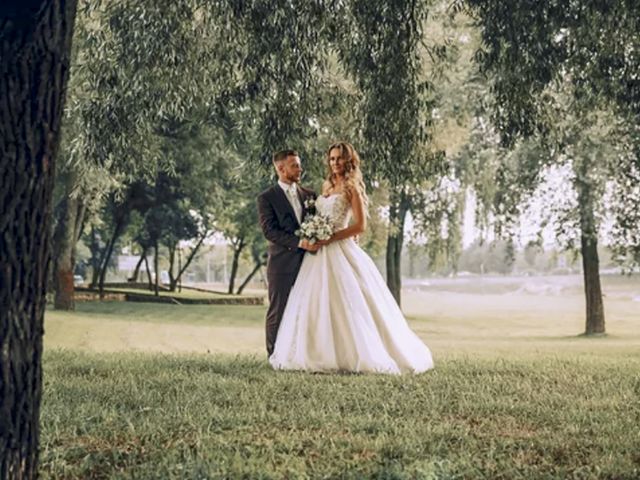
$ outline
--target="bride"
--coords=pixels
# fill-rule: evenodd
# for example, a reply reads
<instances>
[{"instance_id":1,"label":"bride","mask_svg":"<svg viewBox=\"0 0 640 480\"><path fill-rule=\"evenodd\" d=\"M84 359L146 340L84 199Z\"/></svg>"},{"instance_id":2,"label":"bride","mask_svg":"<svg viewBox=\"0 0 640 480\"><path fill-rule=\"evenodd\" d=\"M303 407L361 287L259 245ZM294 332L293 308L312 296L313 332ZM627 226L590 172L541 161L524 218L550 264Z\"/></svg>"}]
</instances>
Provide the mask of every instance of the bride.
<instances>
[{"instance_id":1,"label":"bride","mask_svg":"<svg viewBox=\"0 0 640 480\"><path fill-rule=\"evenodd\" d=\"M301 268L288 300L279 329L273 353L268 360L275 369L317 371L378 372L385 373L423 372L433 367L433 360L429 349L411 329L372 260L354 241L354 237L364 232L366 225L366 210L368 201L362 179L359 156L350 144L341 142L330 146L327 156L329 171L322 193L316 201L317 212L331 218L335 232L329 240L318 243L323 246L317 253L305 255Z\"/></svg>"}]
</instances>

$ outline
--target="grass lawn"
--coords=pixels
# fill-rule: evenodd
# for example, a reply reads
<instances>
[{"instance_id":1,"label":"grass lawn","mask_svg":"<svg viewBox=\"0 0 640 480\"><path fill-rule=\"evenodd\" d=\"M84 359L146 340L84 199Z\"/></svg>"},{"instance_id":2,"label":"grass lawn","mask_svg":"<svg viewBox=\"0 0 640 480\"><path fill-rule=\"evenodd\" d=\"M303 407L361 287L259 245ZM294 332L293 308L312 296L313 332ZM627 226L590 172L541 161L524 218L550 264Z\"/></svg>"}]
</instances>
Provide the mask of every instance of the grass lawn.
<instances>
[{"instance_id":1,"label":"grass lawn","mask_svg":"<svg viewBox=\"0 0 640 480\"><path fill-rule=\"evenodd\" d=\"M436 370L419 376L327 375L273 372L261 358L246 356L182 356L126 354L92 354L55 351L45 355L45 394L42 415L42 478L484 478L489 479L572 478L636 479L640 477L640 360L629 358L572 359L564 355L522 360L441 358Z\"/></svg>"},{"instance_id":2,"label":"grass lawn","mask_svg":"<svg viewBox=\"0 0 640 480\"><path fill-rule=\"evenodd\" d=\"M102 352L137 351L173 353L211 352L230 353L257 353L264 344L263 326L265 306L208 305L182 305L124 302L88 302L78 304L75 313L47 310L45 324L45 347Z\"/></svg>"},{"instance_id":3,"label":"grass lawn","mask_svg":"<svg viewBox=\"0 0 640 480\"><path fill-rule=\"evenodd\" d=\"M443 288L406 290L402 304L414 330L423 337L434 353L437 369L418 376L334 375L273 372L263 354L265 306L186 306L108 302L79 304L77 313L47 312L45 321L44 394L42 414L42 478L382 478L484 478L488 479L571 478L640 479L640 304L633 299L640 293L635 284L613 284L605 290L608 336L593 338L582 337L584 308L580 294L573 286L535 295L527 288Z\"/></svg>"}]
</instances>

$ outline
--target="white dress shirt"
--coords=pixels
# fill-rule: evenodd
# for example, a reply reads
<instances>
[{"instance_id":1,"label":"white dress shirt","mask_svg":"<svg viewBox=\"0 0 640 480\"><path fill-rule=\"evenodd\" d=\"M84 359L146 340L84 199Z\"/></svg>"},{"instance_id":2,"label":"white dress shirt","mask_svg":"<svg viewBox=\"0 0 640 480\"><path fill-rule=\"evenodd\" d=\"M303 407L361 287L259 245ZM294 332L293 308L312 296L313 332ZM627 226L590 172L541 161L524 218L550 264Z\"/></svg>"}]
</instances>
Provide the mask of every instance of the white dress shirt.
<instances>
[{"instance_id":1,"label":"white dress shirt","mask_svg":"<svg viewBox=\"0 0 640 480\"><path fill-rule=\"evenodd\" d=\"M287 183L280 181L277 182L283 190L292 207L294 211L299 224L303 223L302 222L302 215L303 211L298 194L297 185L296 183L287 184Z\"/></svg>"}]
</instances>

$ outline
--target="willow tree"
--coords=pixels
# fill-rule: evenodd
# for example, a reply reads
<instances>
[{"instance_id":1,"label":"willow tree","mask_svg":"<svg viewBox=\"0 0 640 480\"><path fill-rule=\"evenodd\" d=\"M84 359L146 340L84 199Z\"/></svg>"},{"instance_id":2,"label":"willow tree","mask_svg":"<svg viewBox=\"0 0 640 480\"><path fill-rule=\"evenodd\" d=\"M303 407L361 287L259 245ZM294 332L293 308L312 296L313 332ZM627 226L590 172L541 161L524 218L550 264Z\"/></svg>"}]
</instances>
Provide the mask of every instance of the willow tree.
<instances>
[{"instance_id":1,"label":"willow tree","mask_svg":"<svg viewBox=\"0 0 640 480\"><path fill-rule=\"evenodd\" d=\"M319 130L318 116L327 111L329 104L326 93L327 79L325 74L328 48L330 41L329 29L336 10L335 2L325 0L314 2L299 0L252 0L244 2L230 2L231 6L228 21L236 25L241 34L234 40L243 53L237 72L239 80L234 89L230 89L224 113L229 118L234 129L251 140L254 147L250 153L246 173L255 172L256 163L263 166L262 172L270 178L273 173L269 159L274 151L286 148L299 150L304 160L314 157L317 151L309 141L317 137Z\"/></svg>"},{"instance_id":2,"label":"willow tree","mask_svg":"<svg viewBox=\"0 0 640 480\"><path fill-rule=\"evenodd\" d=\"M591 144L592 140L584 134L597 125L597 111L610 112L631 124L631 132L623 133L622 137L633 137L633 130L637 128L639 98L638 89L638 23L640 5L634 1L609 2L561 0L542 2L531 0L520 2L516 8L505 3L482 0L467 0L467 4L481 29L484 47L479 58L486 73L490 76L494 101L494 123L505 145L513 145L522 137L539 137L548 147L551 162L570 160L574 170L574 186L579 199L577 210L586 300L586 334L604 333L605 321L599 275L599 261L597 252L598 232L596 201L605 181L612 180L622 188L635 188L634 180L624 179L614 152L609 154L607 174L603 173L602 151ZM530 187L540 180L540 174L545 162L536 161L515 173ZM515 184L503 181L502 198L505 204L513 204L508 190ZM638 195L626 197L637 202ZM573 120L571 124L564 122L568 117Z\"/></svg>"},{"instance_id":3,"label":"willow tree","mask_svg":"<svg viewBox=\"0 0 640 480\"><path fill-rule=\"evenodd\" d=\"M211 6L192 0L112 1L82 0L80 4L68 108L66 112L65 127L69 134L64 148L65 170L61 212L56 231L56 308L73 309L73 251L79 235L78 226L83 224L88 200L103 197L136 181L156 178L159 172L173 172L174 156L166 153L167 142L183 131L197 131L200 124L213 122L212 110L234 79L239 59L233 47L238 36L234 25L224 19L226 8L217 4ZM125 229L129 215L115 219L106 246L113 246ZM107 248L99 265L98 284L102 288L112 249ZM95 175L85 174L97 169L102 172L101 184L97 184Z\"/></svg>"},{"instance_id":4,"label":"willow tree","mask_svg":"<svg viewBox=\"0 0 640 480\"><path fill-rule=\"evenodd\" d=\"M0 112L0 176L2 183L0 189L0 342L0 477L4 479L36 479L38 464L39 418L42 389L42 343L46 282L50 259L51 200L65 90L69 73L71 41L76 7L76 1L48 0L49 1L5 2L0 8Z\"/></svg>"},{"instance_id":5,"label":"willow tree","mask_svg":"<svg viewBox=\"0 0 640 480\"><path fill-rule=\"evenodd\" d=\"M404 239L404 225L414 196L433 170L434 156L429 146L430 99L428 93L429 86L422 69L423 26L428 12L427 1L403 0L391 0L383 2L371 2L364 0L353 0L347 3L345 15L349 20L347 29L341 20L336 33L339 44L340 58L349 75L353 78L361 96L359 108L361 125L360 140L360 152L366 163L366 174L370 182L380 182L389 188L389 231L387 239L386 260L387 283L397 302L401 304L401 256Z\"/></svg>"}]
</instances>

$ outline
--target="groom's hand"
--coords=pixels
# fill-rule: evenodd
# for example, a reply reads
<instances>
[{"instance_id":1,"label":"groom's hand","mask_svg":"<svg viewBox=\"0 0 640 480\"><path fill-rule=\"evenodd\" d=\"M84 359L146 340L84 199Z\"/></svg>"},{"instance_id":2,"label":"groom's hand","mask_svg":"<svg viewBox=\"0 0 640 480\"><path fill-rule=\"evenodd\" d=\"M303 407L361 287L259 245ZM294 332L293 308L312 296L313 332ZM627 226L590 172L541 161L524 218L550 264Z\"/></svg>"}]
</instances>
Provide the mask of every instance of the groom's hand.
<instances>
[{"instance_id":1,"label":"groom's hand","mask_svg":"<svg viewBox=\"0 0 640 480\"><path fill-rule=\"evenodd\" d=\"M302 240L300 244L300 248L301 248L308 251L314 252L318 250L319 250L320 246L316 243L311 244L308 240L304 239L305 240Z\"/></svg>"}]
</instances>

